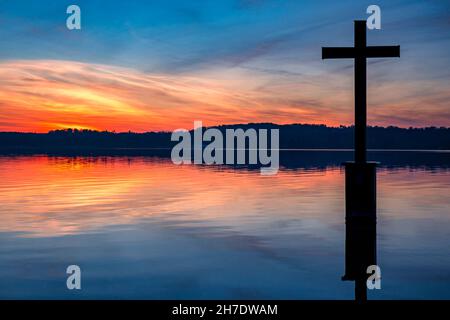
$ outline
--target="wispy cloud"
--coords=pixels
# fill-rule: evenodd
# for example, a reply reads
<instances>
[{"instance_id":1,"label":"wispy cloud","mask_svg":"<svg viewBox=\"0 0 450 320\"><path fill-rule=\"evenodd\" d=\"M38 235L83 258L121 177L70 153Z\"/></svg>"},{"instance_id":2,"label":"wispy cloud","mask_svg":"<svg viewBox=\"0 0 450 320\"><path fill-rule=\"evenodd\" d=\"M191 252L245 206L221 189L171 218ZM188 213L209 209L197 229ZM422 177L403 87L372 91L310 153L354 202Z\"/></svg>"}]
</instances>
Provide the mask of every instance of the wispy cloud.
<instances>
[{"instance_id":1,"label":"wispy cloud","mask_svg":"<svg viewBox=\"0 0 450 320\"><path fill-rule=\"evenodd\" d=\"M124 131L129 130L139 131L160 130L168 130L183 127L191 128L194 120L203 120L205 124L211 125L227 123L254 122L262 121L284 123L317 121L319 117L319 109L310 107L309 102L303 106L292 97L279 93L284 99L272 99L266 92L250 88L239 88L234 86L234 81L208 79L204 77L175 76L168 74L148 74L125 68L66 61L12 61L0 64L0 105L2 106L0 114L0 130L5 131L17 130L22 131L45 131L56 128L79 127Z\"/></svg>"},{"instance_id":2,"label":"wispy cloud","mask_svg":"<svg viewBox=\"0 0 450 320\"><path fill-rule=\"evenodd\" d=\"M303 81L303 77L289 75L274 82L252 70L229 71L228 75L222 70L221 77L214 73L195 76L175 76L171 74L149 74L127 68L67 61L49 60L0 62L0 131L47 131L52 129L73 127L105 130L128 131L172 130L178 128L191 128L194 120L201 120L208 125L256 122L293 123L324 123L329 125L352 124L352 114L351 77L344 81L339 81L342 75L330 73L315 76ZM409 123L416 125L446 125L449 121L447 102L450 97L444 87L438 87L432 82L412 82L404 83L392 82L369 88L371 124L389 125L394 124L405 126Z\"/></svg>"}]
</instances>

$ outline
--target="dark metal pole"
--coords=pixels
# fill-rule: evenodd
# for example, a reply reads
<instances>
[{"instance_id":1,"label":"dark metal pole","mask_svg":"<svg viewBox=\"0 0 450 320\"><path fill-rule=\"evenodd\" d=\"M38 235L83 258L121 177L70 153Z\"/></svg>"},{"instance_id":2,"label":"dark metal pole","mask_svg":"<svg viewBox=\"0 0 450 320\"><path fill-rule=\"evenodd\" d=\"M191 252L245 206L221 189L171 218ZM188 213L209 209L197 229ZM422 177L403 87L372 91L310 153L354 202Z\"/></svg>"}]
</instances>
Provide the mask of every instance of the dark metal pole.
<instances>
[{"instance_id":1,"label":"dark metal pole","mask_svg":"<svg viewBox=\"0 0 450 320\"><path fill-rule=\"evenodd\" d=\"M357 279L355 282L355 301L359 302L363 302L367 301L367 295L366 280L364 279Z\"/></svg>"},{"instance_id":2,"label":"dark metal pole","mask_svg":"<svg viewBox=\"0 0 450 320\"><path fill-rule=\"evenodd\" d=\"M363 53L360 57L356 53L355 62L354 79L355 101L355 162L360 163L366 163L366 91L367 87L366 66L366 58ZM366 48L366 21L355 21L354 30L354 44L356 50L361 49L360 52L364 52L364 48Z\"/></svg>"}]
</instances>

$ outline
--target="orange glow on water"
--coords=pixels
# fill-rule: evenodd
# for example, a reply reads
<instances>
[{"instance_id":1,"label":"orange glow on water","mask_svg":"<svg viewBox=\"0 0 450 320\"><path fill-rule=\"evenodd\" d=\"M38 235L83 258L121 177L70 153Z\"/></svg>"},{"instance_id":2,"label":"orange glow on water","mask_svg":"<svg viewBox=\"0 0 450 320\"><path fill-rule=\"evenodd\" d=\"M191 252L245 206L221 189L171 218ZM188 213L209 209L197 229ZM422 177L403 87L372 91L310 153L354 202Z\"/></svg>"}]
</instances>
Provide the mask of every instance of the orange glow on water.
<instances>
[{"instance_id":1,"label":"orange glow on water","mask_svg":"<svg viewBox=\"0 0 450 320\"><path fill-rule=\"evenodd\" d=\"M301 220L305 227L312 229L325 225L342 225L344 217L344 178L342 168L330 167L325 170L299 168L295 170L281 169L275 176L261 176L259 170L234 169L226 166L173 165L169 159L142 157L25 157L0 157L0 203L0 232L16 232L25 237L46 237L95 232L114 227L120 228L147 222L168 223L173 226L207 226L238 230L247 224L256 225L260 222L267 225L284 221ZM420 170L402 170L380 170L378 176L379 207L378 212L381 219L423 219L426 208L433 207L434 216L439 215L448 219L446 207L449 187L448 171L434 174Z\"/></svg>"},{"instance_id":2,"label":"orange glow on water","mask_svg":"<svg viewBox=\"0 0 450 320\"><path fill-rule=\"evenodd\" d=\"M75 158L38 156L36 157L0 158L0 177L3 183L0 188L0 200L3 204L0 213L0 232L25 232L27 236L55 236L88 232L115 225L131 224L154 217L183 224L199 222L215 223L224 222L234 224L247 215L257 215L262 205L273 219L289 216L311 217L320 212L327 217L340 200L340 195L332 189L343 182L339 170L330 170L319 172L303 172L300 180L291 172L283 172L269 178L259 174L259 170L250 172L246 170L238 171L228 168L188 165L176 166L167 160L157 160L149 158L104 157L87 158L81 157ZM332 195L326 202L314 203L310 199L325 192Z\"/></svg>"}]
</instances>

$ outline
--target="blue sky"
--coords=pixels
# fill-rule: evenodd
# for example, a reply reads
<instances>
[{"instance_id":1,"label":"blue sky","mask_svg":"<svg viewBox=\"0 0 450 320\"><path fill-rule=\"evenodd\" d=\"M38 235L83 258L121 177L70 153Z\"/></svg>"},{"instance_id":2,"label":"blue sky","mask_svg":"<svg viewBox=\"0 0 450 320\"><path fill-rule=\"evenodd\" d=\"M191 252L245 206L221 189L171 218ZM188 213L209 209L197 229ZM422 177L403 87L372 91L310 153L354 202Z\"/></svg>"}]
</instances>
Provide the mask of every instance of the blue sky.
<instances>
[{"instance_id":1,"label":"blue sky","mask_svg":"<svg viewBox=\"0 0 450 320\"><path fill-rule=\"evenodd\" d=\"M274 99L285 94L294 83L308 92L302 97L289 97L290 103L317 105L322 112L328 111L320 97L324 92L309 86L329 88L329 95L336 97L336 112L349 112L347 106L351 101L351 91L341 97L341 90L352 88L352 61L321 61L321 46L350 46L353 41L353 20L367 18L366 9L371 3L381 6L382 30L368 31L368 43L372 45L401 45L401 59L373 59L369 65L369 92L374 91L373 106L381 109L388 104L395 105L395 99L412 101L401 107L399 113L390 115L385 110L372 120L374 124L386 124L388 120L397 125L450 125L450 113L447 106L450 77L450 1L345 1L285 1L263 0L169 1L93 1L28 1L16 0L12 1L0 1L0 62L23 60L61 60L128 68L147 74L163 74L169 76L190 76L227 82L231 89L233 80L239 86L254 80L247 90L265 90L274 94ZM69 4L79 4L82 15L82 30L70 31L65 27L66 9ZM412 102L417 95L421 103L432 104L431 111L425 111L426 115L409 118L406 110L418 107ZM377 87L385 87L389 82L396 91L387 95L387 101L379 98ZM348 124L352 117L343 117L335 120ZM321 121L316 117L309 122Z\"/></svg>"}]
</instances>

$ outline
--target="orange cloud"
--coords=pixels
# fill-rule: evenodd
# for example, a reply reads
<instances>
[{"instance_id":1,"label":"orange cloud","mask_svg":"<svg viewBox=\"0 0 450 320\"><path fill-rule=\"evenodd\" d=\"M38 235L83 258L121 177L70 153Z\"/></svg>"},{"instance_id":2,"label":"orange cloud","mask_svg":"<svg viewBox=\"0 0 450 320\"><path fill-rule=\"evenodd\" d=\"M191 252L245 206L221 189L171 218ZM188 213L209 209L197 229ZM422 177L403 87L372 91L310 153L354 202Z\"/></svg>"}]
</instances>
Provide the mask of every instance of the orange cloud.
<instances>
[{"instance_id":1,"label":"orange cloud","mask_svg":"<svg viewBox=\"0 0 450 320\"><path fill-rule=\"evenodd\" d=\"M253 73L237 69L211 71L207 73L190 75L150 74L127 68L69 61L51 60L19 60L0 63L0 131L46 132L53 129L72 128L85 128L101 130L132 131L137 132L191 128L194 120L202 120L205 125L257 122L292 123L321 123L329 125L351 124L353 116L352 79L331 73L289 78L277 78L259 73ZM432 88L432 84L416 83L403 84L389 83L388 87L382 86L369 88L370 105L369 110L369 123L383 125L448 125L449 114L446 105L448 91L443 88L423 92L424 84ZM420 104L428 104L418 113L411 113Z\"/></svg>"},{"instance_id":2,"label":"orange cloud","mask_svg":"<svg viewBox=\"0 0 450 320\"><path fill-rule=\"evenodd\" d=\"M207 125L253 122L272 122L281 123L304 122L318 122L321 116L319 112L293 103L285 96L277 99L273 97L273 92L232 85L244 79L213 80L206 77L153 74L147 74L130 69L110 66L66 61L12 61L0 63L0 131L21 131L44 132L54 129L69 128L86 128L104 130L129 131L172 130L178 128L191 128L194 120L201 120Z\"/></svg>"}]
</instances>

